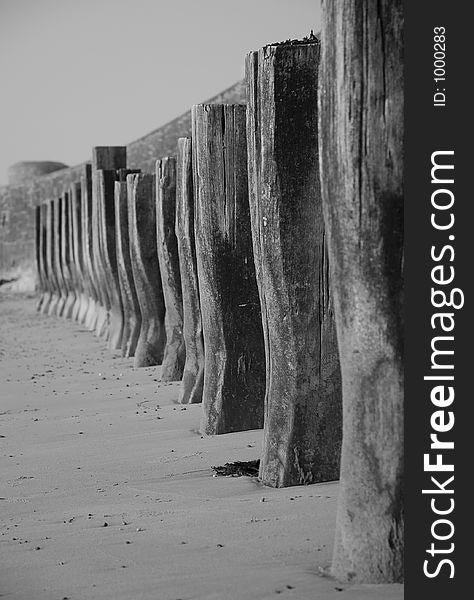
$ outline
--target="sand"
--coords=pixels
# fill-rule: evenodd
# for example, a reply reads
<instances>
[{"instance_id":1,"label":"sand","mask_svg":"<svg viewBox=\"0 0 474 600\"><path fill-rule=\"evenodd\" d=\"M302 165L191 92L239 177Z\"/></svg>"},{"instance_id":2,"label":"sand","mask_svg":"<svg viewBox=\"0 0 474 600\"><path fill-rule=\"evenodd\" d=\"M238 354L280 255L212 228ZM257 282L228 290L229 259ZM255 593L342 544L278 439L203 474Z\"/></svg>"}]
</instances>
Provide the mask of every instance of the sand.
<instances>
[{"instance_id":1,"label":"sand","mask_svg":"<svg viewBox=\"0 0 474 600\"><path fill-rule=\"evenodd\" d=\"M160 367L134 369L131 361L107 350L104 342L79 325L36 313L34 298L0 295L0 436L1 460L0 519L0 597L27 600L95 599L132 600L244 599L399 600L404 596L402 585L343 585L326 576L332 550L338 483L330 483L279 489L265 488L253 478L213 477L212 465L259 458L263 432L254 431L203 438L198 432L201 407L176 405L180 384L160 384Z\"/></svg>"}]
</instances>

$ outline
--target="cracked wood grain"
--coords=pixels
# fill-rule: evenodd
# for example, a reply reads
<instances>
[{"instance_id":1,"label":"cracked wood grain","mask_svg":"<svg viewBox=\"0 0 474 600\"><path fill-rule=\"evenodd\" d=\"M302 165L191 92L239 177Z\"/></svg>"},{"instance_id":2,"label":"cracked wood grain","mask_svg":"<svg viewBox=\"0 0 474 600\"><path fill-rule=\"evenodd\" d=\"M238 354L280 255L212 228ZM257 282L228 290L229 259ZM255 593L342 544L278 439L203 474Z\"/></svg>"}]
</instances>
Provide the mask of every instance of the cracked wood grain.
<instances>
[{"instance_id":1,"label":"cracked wood grain","mask_svg":"<svg viewBox=\"0 0 474 600\"><path fill-rule=\"evenodd\" d=\"M342 428L340 373L332 299L329 286L329 273L319 180L317 110L319 43L269 46L248 55L246 64L248 93L247 129L248 133L250 208L256 270L261 303L267 367L263 456L260 463L260 479L267 485L278 487L338 479Z\"/></svg>"},{"instance_id":2,"label":"cracked wood grain","mask_svg":"<svg viewBox=\"0 0 474 600\"><path fill-rule=\"evenodd\" d=\"M195 201L195 236L205 353L202 432L208 434L216 434L262 427L265 375L265 360L260 307L253 258L248 199L247 160L245 125L245 105L195 105L192 112L193 130Z\"/></svg>"},{"instance_id":3,"label":"cracked wood grain","mask_svg":"<svg viewBox=\"0 0 474 600\"><path fill-rule=\"evenodd\" d=\"M403 579L403 550L404 512L402 478L403 474L403 336L402 309L403 287L403 15L401 2L385 0L344 0L334 3L323 0L323 13L320 106L321 170L324 215L327 228L343 386L343 440L341 466L341 481L332 572L339 579L364 582L397 582Z\"/></svg>"}]
</instances>

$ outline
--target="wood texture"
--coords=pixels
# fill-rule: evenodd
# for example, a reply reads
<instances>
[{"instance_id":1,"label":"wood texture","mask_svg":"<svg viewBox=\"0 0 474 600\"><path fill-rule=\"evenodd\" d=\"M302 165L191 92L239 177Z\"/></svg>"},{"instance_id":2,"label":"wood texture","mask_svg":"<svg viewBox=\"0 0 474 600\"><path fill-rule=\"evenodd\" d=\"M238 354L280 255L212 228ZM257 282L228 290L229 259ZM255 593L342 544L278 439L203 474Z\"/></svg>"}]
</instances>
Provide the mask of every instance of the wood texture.
<instances>
[{"instance_id":1,"label":"wood texture","mask_svg":"<svg viewBox=\"0 0 474 600\"><path fill-rule=\"evenodd\" d=\"M72 265L74 285L76 292L76 299L72 311L72 319L76 321L80 321L80 315L87 311L88 299L85 288L82 241L81 202L81 185L79 181L70 186L69 192L70 196L70 217L72 232L72 252L73 258Z\"/></svg>"},{"instance_id":2,"label":"wood texture","mask_svg":"<svg viewBox=\"0 0 474 600\"><path fill-rule=\"evenodd\" d=\"M97 198L99 205L100 246L103 267L104 285L106 289L108 301L108 330L109 346L112 350L121 348L123 327L123 310L118 278L115 232L115 191L116 171L99 169L96 172Z\"/></svg>"},{"instance_id":3,"label":"wood texture","mask_svg":"<svg viewBox=\"0 0 474 600\"><path fill-rule=\"evenodd\" d=\"M52 199L46 202L43 208L45 216L46 237L45 242L45 271L47 283L48 294L41 306L41 312L44 314L49 314L50 307L54 300L58 292L56 279L53 267L53 249L54 205Z\"/></svg>"},{"instance_id":4,"label":"wood texture","mask_svg":"<svg viewBox=\"0 0 474 600\"><path fill-rule=\"evenodd\" d=\"M70 216L70 210L69 206L70 200L69 190L65 190L62 196L61 209L61 235L60 254L61 266L66 292L66 298L62 313L63 318L71 318L73 306L76 298L73 279L73 275L71 267L72 259L72 243Z\"/></svg>"},{"instance_id":5,"label":"wood texture","mask_svg":"<svg viewBox=\"0 0 474 600\"><path fill-rule=\"evenodd\" d=\"M114 170L126 168L126 147L120 146L110 146L98 147L92 148L92 232L93 264L96 274L96 285L99 298L99 308L95 331L97 335L109 339L110 335L111 313L112 300L109 295L109 289L107 285L107 268L104 256L106 243L103 239L101 225L103 218L101 206L98 201L97 170ZM114 327L112 333L116 334Z\"/></svg>"},{"instance_id":6,"label":"wood texture","mask_svg":"<svg viewBox=\"0 0 474 600\"><path fill-rule=\"evenodd\" d=\"M130 255L128 215L127 190L126 178L128 170L120 170L115 186L115 215L116 237L116 250L119 286L121 295L124 318L124 326L121 350L124 357L133 357L139 337L141 324L141 315L133 277Z\"/></svg>"},{"instance_id":7,"label":"wood texture","mask_svg":"<svg viewBox=\"0 0 474 600\"><path fill-rule=\"evenodd\" d=\"M92 170L92 177L91 236L91 244L92 248L91 259L93 273L97 296L97 310L95 324L95 334L106 339L108 331L108 312L110 309L110 304L105 283L105 269L103 261L101 238L101 219L98 187L97 178L97 170Z\"/></svg>"},{"instance_id":8,"label":"wood texture","mask_svg":"<svg viewBox=\"0 0 474 600\"><path fill-rule=\"evenodd\" d=\"M185 360L185 347L183 335L183 308L181 282L177 240L175 232L176 210L176 159L172 157L166 157L156 162L156 208L157 248L165 307L165 318L166 344L162 364L161 381L181 381Z\"/></svg>"},{"instance_id":9,"label":"wood texture","mask_svg":"<svg viewBox=\"0 0 474 600\"><path fill-rule=\"evenodd\" d=\"M44 204L40 204L35 208L36 226L36 263L38 275L38 282L40 297L37 304L37 310L40 311L48 293L48 285L46 275L45 257L46 243L46 229L44 208Z\"/></svg>"},{"instance_id":10,"label":"wood texture","mask_svg":"<svg viewBox=\"0 0 474 600\"><path fill-rule=\"evenodd\" d=\"M92 194L92 167L87 163L81 175L81 211L82 233L83 260L84 266L85 284L89 299L87 310L81 320L89 329L94 330L98 313L99 297L97 289L96 277L93 260L92 229L92 207L93 203Z\"/></svg>"},{"instance_id":11,"label":"wood texture","mask_svg":"<svg viewBox=\"0 0 474 600\"><path fill-rule=\"evenodd\" d=\"M177 238L183 305L183 333L186 357L179 398L179 403L198 403L202 401L202 396L204 377L204 347L199 292L194 226L194 197L192 163L192 143L191 138L179 138L178 143L176 205L176 219L175 230Z\"/></svg>"},{"instance_id":12,"label":"wood texture","mask_svg":"<svg viewBox=\"0 0 474 600\"><path fill-rule=\"evenodd\" d=\"M341 480L332 571L339 579L366 582L399 582L403 576L403 337L402 308L403 290L402 264L403 258L403 22L402 3L398 0L345 0L335 3L324 0L323 7L320 113L322 190L336 312L343 382L344 416Z\"/></svg>"},{"instance_id":13,"label":"wood texture","mask_svg":"<svg viewBox=\"0 0 474 600\"><path fill-rule=\"evenodd\" d=\"M157 253L156 232L156 220L155 181L153 175L136 174L127 176L128 215L130 254L133 276L142 319L139 337L134 357L134 367L158 365L162 362L166 338L164 322L165 310Z\"/></svg>"},{"instance_id":14,"label":"wood texture","mask_svg":"<svg viewBox=\"0 0 474 600\"><path fill-rule=\"evenodd\" d=\"M62 197L58 197L53 200L53 217L52 240L52 270L54 271L56 286L56 293L50 305L48 313L50 315L61 316L63 311L67 296L67 291L63 276L61 262L61 248L62 226Z\"/></svg>"},{"instance_id":15,"label":"wood texture","mask_svg":"<svg viewBox=\"0 0 474 600\"><path fill-rule=\"evenodd\" d=\"M202 433L216 434L262 427L265 378L265 359L260 308L253 258L248 199L247 158L245 127L245 105L195 105L192 111L196 194L195 215L195 235L205 352Z\"/></svg>"},{"instance_id":16,"label":"wood texture","mask_svg":"<svg viewBox=\"0 0 474 600\"><path fill-rule=\"evenodd\" d=\"M341 384L333 306L329 285L329 271L320 192L318 155L317 105L319 44L269 46L247 56L247 78L249 89L248 122L250 192L251 216L257 276L263 310L267 363L267 381L263 456L260 465L260 477L264 484L278 487L338 479L342 431L342 409Z\"/></svg>"}]
</instances>

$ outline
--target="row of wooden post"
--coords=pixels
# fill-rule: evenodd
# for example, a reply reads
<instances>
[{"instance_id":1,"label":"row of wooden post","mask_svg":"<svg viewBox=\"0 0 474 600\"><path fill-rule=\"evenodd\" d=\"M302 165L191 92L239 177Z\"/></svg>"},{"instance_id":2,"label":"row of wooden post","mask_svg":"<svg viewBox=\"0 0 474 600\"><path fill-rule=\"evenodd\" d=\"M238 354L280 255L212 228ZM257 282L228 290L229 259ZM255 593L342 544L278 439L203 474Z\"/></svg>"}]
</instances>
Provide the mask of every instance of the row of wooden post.
<instances>
[{"instance_id":1,"label":"row of wooden post","mask_svg":"<svg viewBox=\"0 0 474 600\"><path fill-rule=\"evenodd\" d=\"M342 98L352 98L350 90L338 95L337 85L351 86L342 78L332 81L333 54L327 49L320 68L320 43L269 46L248 55L246 63L247 105L194 105L192 113L192 138L179 139L177 156L158 159L154 175L127 171L125 148L94 148L92 164L85 167L80 181L38 208L38 269L42 293L40 311L75 319L108 340L109 346L133 357L135 366L162 365L163 380L182 380L179 402L203 402L202 433L217 434L264 427L264 440L259 476L265 485L282 486L334 480L339 477L343 421L342 476L333 571L339 578L369 581L396 581L402 578L401 424L400 317L401 263L400 174L378 181L360 170L362 155L348 161L347 152L361 147L357 136L364 135L365 152L388 152L370 138L371 122L362 116L365 133L355 130ZM390 128L394 115L385 112L382 127L389 131L391 161L399 168L401 140ZM326 31L337 30L337 10L326 9ZM345 127L354 133L350 149L341 141ZM387 94L392 82L382 90L374 86L372 92Z\"/></svg>"},{"instance_id":2,"label":"row of wooden post","mask_svg":"<svg viewBox=\"0 0 474 600\"><path fill-rule=\"evenodd\" d=\"M179 139L177 156L158 159L154 175L127 171L125 147L94 147L92 164L84 168L83 177L61 196L39 207L39 272L42 291L40 311L76 319L106 339L111 349L121 349L124 356L133 356L135 367L161 365L163 381L183 381L180 402L203 402L202 433L217 434L265 427L265 440L260 475L265 484L280 486L338 479L341 436L341 385L320 192L317 135L317 79L319 44L291 48L275 47L248 56L249 105L195 105L192 112L192 138ZM263 111L259 108L270 101L269 75L273 84L286 93L285 110ZM263 162L273 152L272 161Z\"/></svg>"}]
</instances>

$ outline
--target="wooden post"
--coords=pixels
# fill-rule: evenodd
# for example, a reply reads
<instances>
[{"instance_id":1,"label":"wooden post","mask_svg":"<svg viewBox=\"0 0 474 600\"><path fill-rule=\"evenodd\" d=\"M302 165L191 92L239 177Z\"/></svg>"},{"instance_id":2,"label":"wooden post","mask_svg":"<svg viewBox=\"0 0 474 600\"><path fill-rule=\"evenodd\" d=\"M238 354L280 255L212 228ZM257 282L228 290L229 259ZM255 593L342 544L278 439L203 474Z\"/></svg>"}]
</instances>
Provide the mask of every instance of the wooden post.
<instances>
[{"instance_id":1,"label":"wooden post","mask_svg":"<svg viewBox=\"0 0 474 600\"><path fill-rule=\"evenodd\" d=\"M61 209L61 238L60 249L61 267L65 285L66 295L62 316L66 318L71 318L73 306L75 302L76 298L73 281L73 275L71 266L72 260L72 238L71 233L70 210L69 208L70 198L69 190L65 190L62 196Z\"/></svg>"},{"instance_id":2,"label":"wooden post","mask_svg":"<svg viewBox=\"0 0 474 600\"><path fill-rule=\"evenodd\" d=\"M104 241L102 237L102 229L101 224L103 217L98 195L99 191L97 183L97 170L114 170L126 168L126 147L112 147L94 147L92 151L92 240L94 264L96 273L96 282L100 303L99 314L96 326L96 334L108 339L110 332L110 312L112 303L106 282L107 270L104 257Z\"/></svg>"},{"instance_id":3,"label":"wooden post","mask_svg":"<svg viewBox=\"0 0 474 600\"><path fill-rule=\"evenodd\" d=\"M68 209L69 231L69 237L71 257L70 268L71 273L72 285L74 292L74 299L71 310L71 318L74 322L77 316L78 308L80 301L81 292L78 279L78 268L76 262L75 231L74 230L75 225L73 212L73 192L75 195L74 185L71 184L68 189Z\"/></svg>"},{"instance_id":4,"label":"wooden post","mask_svg":"<svg viewBox=\"0 0 474 600\"><path fill-rule=\"evenodd\" d=\"M57 229L57 223L58 219L57 214L58 206L58 202L57 198L53 198L50 205L51 231L50 229L51 243L50 267L51 269L54 290L51 301L48 308L48 316L56 315L61 297L61 290L59 276L57 269L56 247L58 238Z\"/></svg>"},{"instance_id":5,"label":"wooden post","mask_svg":"<svg viewBox=\"0 0 474 600\"><path fill-rule=\"evenodd\" d=\"M49 314L50 308L52 303L57 301L58 287L54 271L54 250L53 246L54 210L54 205L52 200L47 200L43 206L43 208L45 219L46 235L45 244L45 268L47 284L48 294L41 306L41 312L44 314Z\"/></svg>"},{"instance_id":6,"label":"wooden post","mask_svg":"<svg viewBox=\"0 0 474 600\"><path fill-rule=\"evenodd\" d=\"M216 434L262 427L265 377L265 360L260 307L254 269L248 199L247 160L245 125L245 105L194 105L192 113L194 160L196 192L195 221L196 248L205 350L202 433Z\"/></svg>"},{"instance_id":7,"label":"wooden post","mask_svg":"<svg viewBox=\"0 0 474 600\"><path fill-rule=\"evenodd\" d=\"M126 170L123 177L119 174L119 180L115 182L115 214L116 236L116 250L118 274L124 317L124 327L121 350L124 357L134 357L141 326L141 317L140 308L133 278L132 267L130 256L127 192Z\"/></svg>"},{"instance_id":8,"label":"wooden post","mask_svg":"<svg viewBox=\"0 0 474 600\"><path fill-rule=\"evenodd\" d=\"M155 183L153 174L127 175L127 183L130 256L135 287L142 317L140 332L134 357L134 367L150 366L161 364L166 340L166 336L164 324L165 310L157 252L156 229Z\"/></svg>"},{"instance_id":9,"label":"wooden post","mask_svg":"<svg viewBox=\"0 0 474 600\"><path fill-rule=\"evenodd\" d=\"M35 213L35 252L36 278L36 288L40 293L40 298L39 303L41 303L42 279L42 275L40 271L41 267L40 266L40 228L41 228L40 221L41 216L40 213L40 206L34 207Z\"/></svg>"},{"instance_id":10,"label":"wooden post","mask_svg":"<svg viewBox=\"0 0 474 600\"><path fill-rule=\"evenodd\" d=\"M176 207L176 222L175 229L177 238L181 281L183 304L183 333L186 356L179 399L179 403L198 403L202 401L202 396L204 376L204 349L197 266L194 226L194 200L192 162L192 145L191 138L179 138L178 143Z\"/></svg>"},{"instance_id":11,"label":"wooden post","mask_svg":"<svg viewBox=\"0 0 474 600\"><path fill-rule=\"evenodd\" d=\"M74 229L73 206L73 191L76 195L75 185L70 185L68 189L68 204L67 204L69 228L69 237L70 259L69 267L71 274L71 282L74 298L71 309L71 319L76 321L77 309L80 299L80 289L78 279L78 269L76 263L75 233Z\"/></svg>"},{"instance_id":12,"label":"wooden post","mask_svg":"<svg viewBox=\"0 0 474 600\"><path fill-rule=\"evenodd\" d=\"M78 181L70 186L69 194L70 196L70 217L72 237L72 252L73 258L72 265L74 285L76 292L76 300L72 312L72 319L79 322L79 315L87 309L88 299L86 295L83 270L84 266L82 261L83 255L82 247L81 216L81 186Z\"/></svg>"},{"instance_id":13,"label":"wooden post","mask_svg":"<svg viewBox=\"0 0 474 600\"><path fill-rule=\"evenodd\" d=\"M53 213L52 242L52 267L54 274L56 285L56 293L49 307L48 314L50 315L61 316L63 310L67 295L65 283L63 277L61 265L61 259L62 205L62 198L58 197L53 200Z\"/></svg>"},{"instance_id":14,"label":"wooden post","mask_svg":"<svg viewBox=\"0 0 474 600\"><path fill-rule=\"evenodd\" d=\"M70 265L69 266L71 274L71 281L74 297L71 308L70 319L75 320L76 319L77 307L80 300L80 290L78 284L75 250L74 240L75 234L74 230L73 209L73 201L72 197L73 185L69 185L67 192L68 194L68 201L67 205L69 228Z\"/></svg>"},{"instance_id":15,"label":"wooden post","mask_svg":"<svg viewBox=\"0 0 474 600\"><path fill-rule=\"evenodd\" d=\"M67 204L67 193L64 191L58 199L58 217L59 219L57 225L59 234L57 238L57 247L55 250L57 254L57 269L59 274L59 278L61 291L61 298L59 304L58 304L57 315L62 317L66 316L65 312L68 307L69 291L69 274L66 269L65 258L65 254L67 246L67 225L65 208Z\"/></svg>"},{"instance_id":16,"label":"wooden post","mask_svg":"<svg viewBox=\"0 0 474 600\"><path fill-rule=\"evenodd\" d=\"M100 239L100 219L97 186L97 178L95 173L93 179L93 196L91 222L92 254L91 258L95 279L96 289L98 297L97 318L95 326L95 334L100 337L106 337L107 333L107 314L109 307L108 297L106 296L104 268L103 266Z\"/></svg>"},{"instance_id":17,"label":"wooden post","mask_svg":"<svg viewBox=\"0 0 474 600\"><path fill-rule=\"evenodd\" d=\"M165 307L165 318L166 344L162 364L161 381L181 381L185 360L185 348L183 334L183 306L177 241L175 232L176 212L176 159L172 157L166 157L156 162L156 208L157 248Z\"/></svg>"},{"instance_id":18,"label":"wooden post","mask_svg":"<svg viewBox=\"0 0 474 600\"><path fill-rule=\"evenodd\" d=\"M37 309L39 312L47 296L47 284L44 259L45 255L45 229L43 205L39 204L35 209L36 225L36 262L40 297L37 304Z\"/></svg>"},{"instance_id":19,"label":"wooden post","mask_svg":"<svg viewBox=\"0 0 474 600\"><path fill-rule=\"evenodd\" d=\"M123 310L118 278L115 232L115 189L116 171L99 169L96 173L97 181L97 199L99 207L99 219L101 255L103 268L104 284L107 294L108 302L109 348L114 349L121 348L123 327Z\"/></svg>"},{"instance_id":20,"label":"wooden post","mask_svg":"<svg viewBox=\"0 0 474 600\"><path fill-rule=\"evenodd\" d=\"M403 579L403 306L403 10L401 0L342 0L336 3L323 0L320 112L322 190L336 312L343 385L343 439L341 477L332 572L339 579L364 582L395 582Z\"/></svg>"},{"instance_id":21,"label":"wooden post","mask_svg":"<svg viewBox=\"0 0 474 600\"><path fill-rule=\"evenodd\" d=\"M264 484L276 487L336 480L339 474L342 420L341 383L332 298L329 289L328 265L320 189L318 157L317 106L319 44L268 46L247 56L249 169L251 218L257 277L262 305L267 359L267 380L263 455L260 464L260 478Z\"/></svg>"},{"instance_id":22,"label":"wooden post","mask_svg":"<svg viewBox=\"0 0 474 600\"><path fill-rule=\"evenodd\" d=\"M81 320L90 330L94 330L98 316L99 306L99 296L93 258L92 229L92 208L93 204L92 193L92 167L87 163L81 175L81 212L82 234L83 260L84 265L85 285L89 299L87 309Z\"/></svg>"}]
</instances>

